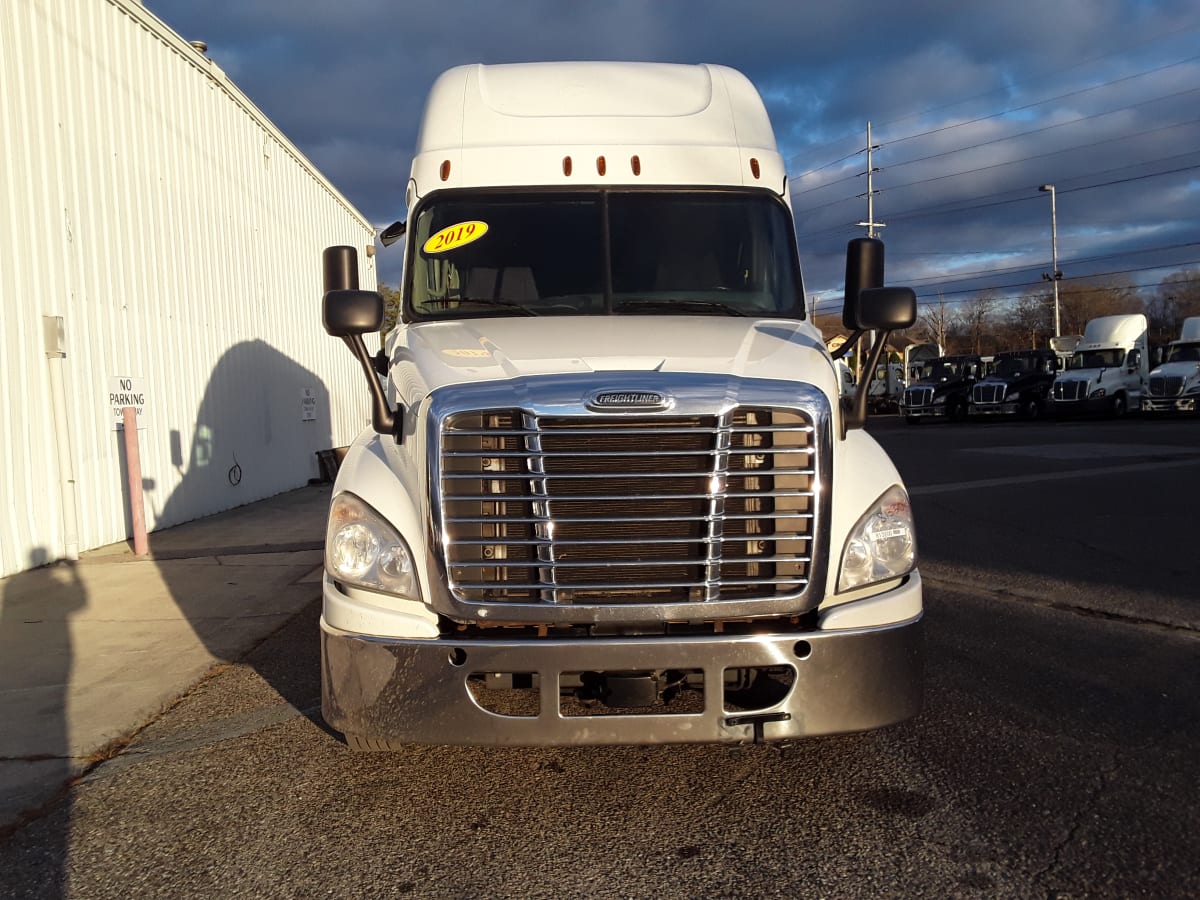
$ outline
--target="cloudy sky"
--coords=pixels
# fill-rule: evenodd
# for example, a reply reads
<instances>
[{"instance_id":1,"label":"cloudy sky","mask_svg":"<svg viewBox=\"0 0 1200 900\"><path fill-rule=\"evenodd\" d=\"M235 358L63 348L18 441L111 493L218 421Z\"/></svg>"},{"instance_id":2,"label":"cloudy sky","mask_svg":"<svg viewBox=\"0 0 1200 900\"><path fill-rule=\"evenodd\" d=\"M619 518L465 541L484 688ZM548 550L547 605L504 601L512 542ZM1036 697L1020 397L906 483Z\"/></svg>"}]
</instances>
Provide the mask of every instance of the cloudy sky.
<instances>
[{"instance_id":1,"label":"cloudy sky","mask_svg":"<svg viewBox=\"0 0 1200 900\"><path fill-rule=\"evenodd\" d=\"M875 220L886 224L888 283L913 285L922 300L959 301L982 287L995 287L999 296L1017 296L1050 271L1050 201L1039 185L1056 186L1059 266L1066 278L1113 275L1155 286L1167 272L1200 267L1200 5L1194 0L1020 0L978 6L957 0L908 0L904 3L657 0L570 3L554 0L400 2L389 0L143 0L146 6L186 39L207 41L210 56L367 217L381 226L406 215L403 198L423 97L438 73L454 65L558 59L607 59L721 63L744 71L764 95L788 168L807 288L824 309L838 305L846 240L864 234L867 121L873 123ZM397 284L399 246L379 256L381 279Z\"/></svg>"}]
</instances>

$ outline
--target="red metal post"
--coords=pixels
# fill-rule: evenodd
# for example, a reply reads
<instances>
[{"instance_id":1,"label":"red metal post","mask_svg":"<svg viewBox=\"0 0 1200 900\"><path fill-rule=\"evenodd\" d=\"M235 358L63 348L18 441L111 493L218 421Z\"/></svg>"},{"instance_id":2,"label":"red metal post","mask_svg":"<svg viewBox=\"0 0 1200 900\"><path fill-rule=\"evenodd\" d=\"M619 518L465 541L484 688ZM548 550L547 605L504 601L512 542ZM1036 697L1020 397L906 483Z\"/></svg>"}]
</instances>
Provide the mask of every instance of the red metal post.
<instances>
[{"instance_id":1,"label":"red metal post","mask_svg":"<svg viewBox=\"0 0 1200 900\"><path fill-rule=\"evenodd\" d=\"M149 552L144 513L144 506L139 445L135 408L127 406L122 409L125 450L126 454L130 509L133 531L134 553L138 556L145 556Z\"/></svg>"}]
</instances>

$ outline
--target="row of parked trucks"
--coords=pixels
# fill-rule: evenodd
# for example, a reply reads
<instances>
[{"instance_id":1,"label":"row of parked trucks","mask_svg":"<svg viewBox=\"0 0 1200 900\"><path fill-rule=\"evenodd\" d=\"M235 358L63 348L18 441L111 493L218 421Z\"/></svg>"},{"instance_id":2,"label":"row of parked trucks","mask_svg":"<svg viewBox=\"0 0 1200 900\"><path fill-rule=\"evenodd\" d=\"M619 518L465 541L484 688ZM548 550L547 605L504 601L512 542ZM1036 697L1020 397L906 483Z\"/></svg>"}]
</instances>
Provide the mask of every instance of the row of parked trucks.
<instances>
[{"instance_id":1,"label":"row of parked trucks","mask_svg":"<svg viewBox=\"0 0 1200 900\"><path fill-rule=\"evenodd\" d=\"M1049 349L1012 350L988 358L975 355L928 355L937 344L918 345L914 355L908 355L903 369L894 363L876 372L877 387L873 383L876 410L886 410L884 398L895 397L899 414L911 425L930 419L964 421L970 417L1066 417L1082 414L1098 414L1119 417L1135 409L1150 414L1175 412L1196 414L1200 409L1200 317L1186 318L1179 337L1166 348L1160 364L1151 371L1151 356L1147 341L1147 319L1142 313L1101 317L1088 321L1083 335L1053 338ZM894 381L906 372L909 383L896 391Z\"/></svg>"}]
</instances>

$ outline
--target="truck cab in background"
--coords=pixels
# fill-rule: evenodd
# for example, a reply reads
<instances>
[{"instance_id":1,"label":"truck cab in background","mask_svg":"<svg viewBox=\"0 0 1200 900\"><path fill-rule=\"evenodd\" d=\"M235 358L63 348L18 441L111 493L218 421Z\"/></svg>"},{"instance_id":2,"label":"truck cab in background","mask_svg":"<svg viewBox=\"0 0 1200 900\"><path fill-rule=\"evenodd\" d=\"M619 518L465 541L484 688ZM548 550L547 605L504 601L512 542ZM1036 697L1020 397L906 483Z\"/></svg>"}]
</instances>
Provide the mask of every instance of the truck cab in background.
<instances>
[{"instance_id":1,"label":"truck cab in background","mask_svg":"<svg viewBox=\"0 0 1200 900\"><path fill-rule=\"evenodd\" d=\"M1141 408L1144 413L1157 414L1172 412L1200 414L1200 317L1189 317L1183 321L1180 338L1168 345L1162 363L1149 374L1147 390L1143 396Z\"/></svg>"},{"instance_id":2,"label":"truck cab in background","mask_svg":"<svg viewBox=\"0 0 1200 900\"><path fill-rule=\"evenodd\" d=\"M866 378L848 398L838 368L806 312L785 168L760 97L744 75L720 66L577 62L457 67L436 80L427 102L411 172L400 320L385 342L386 393L362 337L380 329L381 295L358 289L354 248L326 249L323 326L350 346L364 372L373 418L341 463L330 506L321 623L323 717L355 749L382 750L410 744L610 744L773 740L874 729L916 715L922 696L922 597L910 503L896 468L866 429ZM876 330L866 369L873 372L890 332L913 324L917 303L911 289L883 287L883 243L859 238L848 246L844 322L857 340Z\"/></svg>"},{"instance_id":3,"label":"truck cab in background","mask_svg":"<svg viewBox=\"0 0 1200 900\"><path fill-rule=\"evenodd\" d=\"M1049 398L1049 409L1054 416L1064 417L1086 413L1098 413L1117 418L1140 408L1149 372L1149 355L1147 341L1147 320L1145 314L1127 314L1096 318L1087 322L1082 338L1075 347L1066 369L1054 379Z\"/></svg>"},{"instance_id":4,"label":"truck cab in background","mask_svg":"<svg viewBox=\"0 0 1200 900\"><path fill-rule=\"evenodd\" d=\"M1002 351L993 358L990 374L973 385L969 410L971 417L1019 416L1030 420L1038 418L1043 413L1047 395L1061 366L1058 354L1053 349Z\"/></svg>"},{"instance_id":5,"label":"truck cab in background","mask_svg":"<svg viewBox=\"0 0 1200 900\"><path fill-rule=\"evenodd\" d=\"M918 372L916 380L910 382L903 395L899 412L908 425L916 425L928 418L961 422L967 419L972 388L976 382L986 374L984 361L977 355L953 355L924 360Z\"/></svg>"},{"instance_id":6,"label":"truck cab in background","mask_svg":"<svg viewBox=\"0 0 1200 900\"><path fill-rule=\"evenodd\" d=\"M898 363L880 363L876 368L875 373L868 390L868 402L870 411L877 414L897 411L905 389L904 366Z\"/></svg>"}]
</instances>

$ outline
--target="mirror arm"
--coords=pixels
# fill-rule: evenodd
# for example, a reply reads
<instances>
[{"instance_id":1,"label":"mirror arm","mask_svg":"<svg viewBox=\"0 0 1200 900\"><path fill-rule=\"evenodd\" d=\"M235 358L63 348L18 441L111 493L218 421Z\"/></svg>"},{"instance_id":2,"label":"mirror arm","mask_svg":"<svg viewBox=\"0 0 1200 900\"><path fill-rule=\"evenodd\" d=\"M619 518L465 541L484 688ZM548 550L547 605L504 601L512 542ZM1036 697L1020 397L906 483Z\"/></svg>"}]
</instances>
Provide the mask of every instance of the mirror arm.
<instances>
[{"instance_id":1,"label":"mirror arm","mask_svg":"<svg viewBox=\"0 0 1200 900\"><path fill-rule=\"evenodd\" d=\"M388 404L378 377L373 360L368 351L361 335L347 335L343 338L359 362L367 379L372 399L372 423L376 432L382 435L392 435L397 444L403 443L403 429L404 411L402 405L397 411L393 411Z\"/></svg>"},{"instance_id":2,"label":"mirror arm","mask_svg":"<svg viewBox=\"0 0 1200 900\"><path fill-rule=\"evenodd\" d=\"M865 426L867 418L868 392L884 347L892 331L881 331L869 352L865 370L865 377L861 379L853 399L851 408L843 411L842 423L843 421L842 436L843 440L848 430L861 428Z\"/></svg>"},{"instance_id":3,"label":"mirror arm","mask_svg":"<svg viewBox=\"0 0 1200 900\"><path fill-rule=\"evenodd\" d=\"M856 329L837 350L831 353L831 359L836 360L841 358L847 354L858 342L867 331L863 329Z\"/></svg>"}]
</instances>

